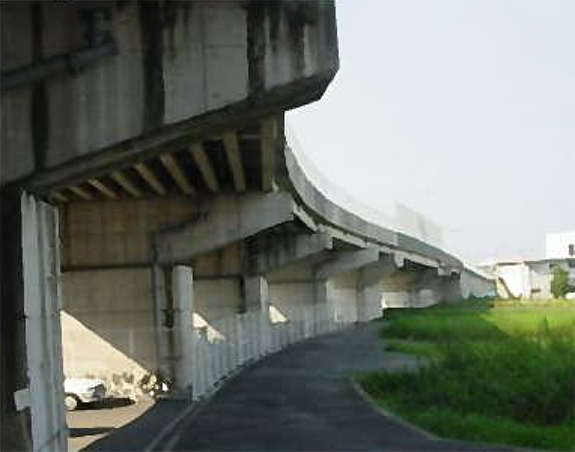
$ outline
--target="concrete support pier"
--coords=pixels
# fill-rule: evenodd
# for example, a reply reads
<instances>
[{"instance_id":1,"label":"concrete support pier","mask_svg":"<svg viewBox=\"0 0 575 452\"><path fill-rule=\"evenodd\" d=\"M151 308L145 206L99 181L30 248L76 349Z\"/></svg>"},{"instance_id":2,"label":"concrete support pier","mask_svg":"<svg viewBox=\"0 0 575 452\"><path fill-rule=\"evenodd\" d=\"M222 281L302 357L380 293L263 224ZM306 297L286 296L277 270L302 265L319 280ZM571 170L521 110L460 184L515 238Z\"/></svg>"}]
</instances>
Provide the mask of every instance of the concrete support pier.
<instances>
[{"instance_id":1,"label":"concrete support pier","mask_svg":"<svg viewBox=\"0 0 575 452\"><path fill-rule=\"evenodd\" d=\"M26 318L24 310L24 303L22 239L22 213L20 203L20 194L15 191L3 190L0 194L0 233L3 265L0 266L2 284L0 286L1 311L0 315L1 329L0 345L1 349L0 404L0 440L1 450L31 450L32 446L31 430L31 410L21 406L17 406L16 393L24 394L28 386L28 374L26 331Z\"/></svg>"},{"instance_id":2,"label":"concrete support pier","mask_svg":"<svg viewBox=\"0 0 575 452\"><path fill-rule=\"evenodd\" d=\"M193 343L194 339L193 329L194 296L193 293L193 273L191 267L177 266L173 268L172 277L173 315L173 325L177 339L177 346L175 352L175 389L182 391L188 391L193 380L192 366L200 363L193 363Z\"/></svg>"}]
</instances>

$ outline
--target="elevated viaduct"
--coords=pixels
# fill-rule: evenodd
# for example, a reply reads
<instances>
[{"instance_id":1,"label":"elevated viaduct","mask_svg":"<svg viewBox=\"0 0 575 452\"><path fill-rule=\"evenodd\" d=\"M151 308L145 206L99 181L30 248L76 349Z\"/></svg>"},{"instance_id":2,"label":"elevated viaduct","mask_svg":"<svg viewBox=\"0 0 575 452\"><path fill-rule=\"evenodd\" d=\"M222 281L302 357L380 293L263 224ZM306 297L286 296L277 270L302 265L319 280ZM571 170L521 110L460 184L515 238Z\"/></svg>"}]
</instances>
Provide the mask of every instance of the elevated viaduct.
<instances>
[{"instance_id":1,"label":"elevated viaduct","mask_svg":"<svg viewBox=\"0 0 575 452\"><path fill-rule=\"evenodd\" d=\"M185 396L196 398L234 367L297 340L357 321L367 321L381 315L382 299L394 306L423 306L493 292L493 282L466 270L459 259L423 241L367 221L335 204L304 173L284 136L285 111L321 98L339 66L334 4L327 2L129 2L9 3L1 5L2 105L2 170L1 417L1 450L65 450L67 432L62 401L64 376L103 376L116 393L137 397L146 380L160 377Z\"/></svg>"}]
</instances>

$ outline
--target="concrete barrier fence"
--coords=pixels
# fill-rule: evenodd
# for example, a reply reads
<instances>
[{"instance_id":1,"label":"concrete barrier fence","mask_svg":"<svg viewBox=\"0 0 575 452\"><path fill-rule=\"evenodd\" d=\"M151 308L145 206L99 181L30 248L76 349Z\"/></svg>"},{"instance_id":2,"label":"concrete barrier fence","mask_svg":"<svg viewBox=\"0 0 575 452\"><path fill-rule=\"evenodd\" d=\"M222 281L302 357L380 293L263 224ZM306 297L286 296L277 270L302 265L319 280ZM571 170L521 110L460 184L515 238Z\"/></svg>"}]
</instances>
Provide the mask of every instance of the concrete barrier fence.
<instances>
[{"instance_id":1,"label":"concrete barrier fence","mask_svg":"<svg viewBox=\"0 0 575 452\"><path fill-rule=\"evenodd\" d=\"M288 319L272 321L268 312L262 311L255 311L224 318L210 322L210 328L195 328L193 333L192 351L189 355L193 361L191 366L192 370L191 395L194 400L198 400L210 393L223 380L239 368L286 347L311 337L335 331L345 326L346 322L336 320L331 308L326 304L296 307Z\"/></svg>"},{"instance_id":2,"label":"concrete barrier fence","mask_svg":"<svg viewBox=\"0 0 575 452\"><path fill-rule=\"evenodd\" d=\"M243 366L300 341L340 329L351 322L351 318L344 320L338 317L330 303L321 303L312 305L293 306L285 316L274 307L229 316L207 322L191 322L186 328L185 323L176 328L163 328L159 330L147 328L103 328L93 331L67 313L61 314L64 327L63 341L65 373L67 377L83 378L92 377L103 379L107 387L109 396L137 399L161 393L166 389L177 389L178 393L195 400L200 399L214 389L224 379ZM167 347L162 347L156 352L153 345L160 336Z\"/></svg>"}]
</instances>

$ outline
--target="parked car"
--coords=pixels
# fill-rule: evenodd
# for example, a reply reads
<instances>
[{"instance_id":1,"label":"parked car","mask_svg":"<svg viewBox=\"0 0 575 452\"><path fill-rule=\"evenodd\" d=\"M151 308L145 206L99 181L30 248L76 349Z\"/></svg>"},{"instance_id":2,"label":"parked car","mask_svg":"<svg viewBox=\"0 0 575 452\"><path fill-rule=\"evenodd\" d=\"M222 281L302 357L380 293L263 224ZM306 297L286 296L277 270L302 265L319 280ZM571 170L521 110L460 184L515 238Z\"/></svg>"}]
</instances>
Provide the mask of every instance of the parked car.
<instances>
[{"instance_id":1,"label":"parked car","mask_svg":"<svg viewBox=\"0 0 575 452\"><path fill-rule=\"evenodd\" d=\"M68 411L72 411L76 409L80 403L86 403L95 402L104 399L107 391L105 383L103 380L92 378L66 378L64 383L65 397L65 406Z\"/></svg>"}]
</instances>

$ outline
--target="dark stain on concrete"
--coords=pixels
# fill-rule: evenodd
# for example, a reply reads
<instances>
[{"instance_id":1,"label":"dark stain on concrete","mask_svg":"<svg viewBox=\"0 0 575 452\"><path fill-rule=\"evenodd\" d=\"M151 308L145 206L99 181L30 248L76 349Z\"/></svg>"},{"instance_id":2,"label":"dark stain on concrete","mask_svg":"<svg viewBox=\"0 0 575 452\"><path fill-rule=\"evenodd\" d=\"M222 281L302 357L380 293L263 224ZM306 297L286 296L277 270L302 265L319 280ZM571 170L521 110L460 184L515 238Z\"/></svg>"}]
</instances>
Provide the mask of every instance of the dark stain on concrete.
<instances>
[{"instance_id":1,"label":"dark stain on concrete","mask_svg":"<svg viewBox=\"0 0 575 452\"><path fill-rule=\"evenodd\" d=\"M265 88L265 54L266 50L265 29L265 3L253 2L247 6L247 48L248 70L248 83L250 95L257 95L263 92Z\"/></svg>"},{"instance_id":2,"label":"dark stain on concrete","mask_svg":"<svg viewBox=\"0 0 575 452\"><path fill-rule=\"evenodd\" d=\"M49 122L48 101L45 81L38 81L31 88L30 128L32 137L32 146L34 158L34 170L37 171L46 167L46 154L48 143L50 126ZM34 3L31 8L32 22L32 59L34 63L42 60L43 54L44 18L43 5L39 3Z\"/></svg>"},{"instance_id":3,"label":"dark stain on concrete","mask_svg":"<svg viewBox=\"0 0 575 452\"><path fill-rule=\"evenodd\" d=\"M2 427L0 431L0 450L31 450L30 410L16 411L14 400L14 392L29 386L27 371L24 304L21 235L22 226L20 208L20 192L16 190L3 188L0 201L0 236L2 244L2 263L0 270L2 283L0 287L0 329L1 333L0 348L1 372L0 387L1 415Z\"/></svg>"},{"instance_id":4,"label":"dark stain on concrete","mask_svg":"<svg viewBox=\"0 0 575 452\"><path fill-rule=\"evenodd\" d=\"M272 51L275 52L277 51L277 47L279 36L279 31L281 16L281 6L280 2L272 2L274 1L265 3L266 10L266 14L269 19L269 37Z\"/></svg>"},{"instance_id":5,"label":"dark stain on concrete","mask_svg":"<svg viewBox=\"0 0 575 452\"><path fill-rule=\"evenodd\" d=\"M190 33L191 25L190 26L192 14L199 14L202 10L196 7L197 5L191 2L170 0L162 2L161 6L162 14L162 26L166 40L164 44L167 55L172 59L176 57L178 50L176 40L176 31L180 28L183 30L186 40L191 39Z\"/></svg>"},{"instance_id":6,"label":"dark stain on concrete","mask_svg":"<svg viewBox=\"0 0 575 452\"><path fill-rule=\"evenodd\" d=\"M153 130L162 126L164 118L165 108L165 96L163 74L163 56L164 50L163 27L163 10L159 2L142 2L138 4L139 8L143 54L144 96L143 122L145 131Z\"/></svg>"},{"instance_id":7,"label":"dark stain on concrete","mask_svg":"<svg viewBox=\"0 0 575 452\"><path fill-rule=\"evenodd\" d=\"M288 21L289 36L292 53L292 63L295 76L303 75L305 64L304 58L305 42L304 43L305 22L300 14L293 13L288 15Z\"/></svg>"}]
</instances>

